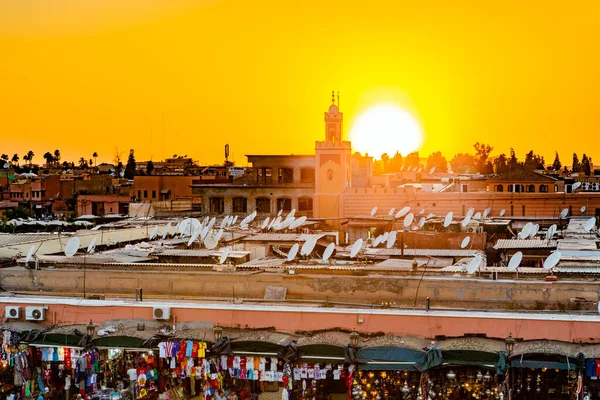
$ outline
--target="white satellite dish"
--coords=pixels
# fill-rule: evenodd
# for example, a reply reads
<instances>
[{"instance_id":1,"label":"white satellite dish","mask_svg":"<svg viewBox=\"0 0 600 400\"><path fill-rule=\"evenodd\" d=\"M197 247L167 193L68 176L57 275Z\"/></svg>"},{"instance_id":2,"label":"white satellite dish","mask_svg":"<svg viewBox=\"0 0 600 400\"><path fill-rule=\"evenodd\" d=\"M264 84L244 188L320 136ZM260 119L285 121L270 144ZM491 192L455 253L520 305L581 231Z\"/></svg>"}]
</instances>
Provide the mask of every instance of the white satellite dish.
<instances>
[{"instance_id":1,"label":"white satellite dish","mask_svg":"<svg viewBox=\"0 0 600 400\"><path fill-rule=\"evenodd\" d=\"M287 261L289 262L293 260L296 256L298 252L299 246L299 244L297 243L293 245L289 252L287 256Z\"/></svg>"},{"instance_id":2,"label":"white satellite dish","mask_svg":"<svg viewBox=\"0 0 600 400\"><path fill-rule=\"evenodd\" d=\"M561 219L563 219L567 216L569 212L568 208L564 208L560 213L560 215L559 215Z\"/></svg>"},{"instance_id":3,"label":"white satellite dish","mask_svg":"<svg viewBox=\"0 0 600 400\"><path fill-rule=\"evenodd\" d=\"M521 239L525 239L530 236L531 231L533 228L533 224L530 222L528 222L523 228L520 233Z\"/></svg>"},{"instance_id":4,"label":"white satellite dish","mask_svg":"<svg viewBox=\"0 0 600 400\"><path fill-rule=\"evenodd\" d=\"M501 215L501 217L505 215L505 209L502 209L499 214L500 217Z\"/></svg>"},{"instance_id":5,"label":"white satellite dish","mask_svg":"<svg viewBox=\"0 0 600 400\"><path fill-rule=\"evenodd\" d=\"M307 219L307 217L305 216L303 216L296 219L290 224L289 229L295 229L299 227L305 223Z\"/></svg>"},{"instance_id":6,"label":"white satellite dish","mask_svg":"<svg viewBox=\"0 0 600 400\"><path fill-rule=\"evenodd\" d=\"M533 239L537 234L539 232L539 228L540 228L539 224L533 224L532 227L531 231L529 235L529 237Z\"/></svg>"},{"instance_id":7,"label":"white satellite dish","mask_svg":"<svg viewBox=\"0 0 600 400\"><path fill-rule=\"evenodd\" d=\"M356 242L352 245L350 255L351 258L357 257L356 256L361 249L363 244L363 242L362 238L360 238L356 240Z\"/></svg>"},{"instance_id":8,"label":"white satellite dish","mask_svg":"<svg viewBox=\"0 0 600 400\"><path fill-rule=\"evenodd\" d=\"M267 227L267 230L273 229L272 228L275 224L276 218L272 218ZM279 216L278 218L280 218Z\"/></svg>"},{"instance_id":9,"label":"white satellite dish","mask_svg":"<svg viewBox=\"0 0 600 400\"><path fill-rule=\"evenodd\" d=\"M429 172L430 175L434 174L435 170L435 167L432 167Z\"/></svg>"},{"instance_id":10,"label":"white satellite dish","mask_svg":"<svg viewBox=\"0 0 600 400\"><path fill-rule=\"evenodd\" d=\"M548 228L546 235L546 239L549 240L553 238L553 235L556 233L557 227L555 223Z\"/></svg>"},{"instance_id":11,"label":"white satellite dish","mask_svg":"<svg viewBox=\"0 0 600 400\"><path fill-rule=\"evenodd\" d=\"M477 214L476 212L472 218L473 219L477 220L481 219L481 212L477 212Z\"/></svg>"},{"instance_id":12,"label":"white satellite dish","mask_svg":"<svg viewBox=\"0 0 600 400\"><path fill-rule=\"evenodd\" d=\"M249 215L247 216L241 221L240 225L246 225L250 222L251 218L251 216Z\"/></svg>"},{"instance_id":13,"label":"white satellite dish","mask_svg":"<svg viewBox=\"0 0 600 400\"><path fill-rule=\"evenodd\" d=\"M468 274L472 274L475 273L480 266L481 265L482 257L479 253L467 264L466 269Z\"/></svg>"},{"instance_id":14,"label":"white satellite dish","mask_svg":"<svg viewBox=\"0 0 600 400\"><path fill-rule=\"evenodd\" d=\"M382 241L383 237L384 236L380 235L373 240L372 245L373 247L377 247Z\"/></svg>"},{"instance_id":15,"label":"white satellite dish","mask_svg":"<svg viewBox=\"0 0 600 400\"><path fill-rule=\"evenodd\" d=\"M29 250L27 254L25 259L25 263L28 263L32 257L34 252L35 246L36 245L32 245Z\"/></svg>"},{"instance_id":16,"label":"white satellite dish","mask_svg":"<svg viewBox=\"0 0 600 400\"><path fill-rule=\"evenodd\" d=\"M435 215L434 213L431 213L427 215L426 218L427 220L432 218L436 216Z\"/></svg>"},{"instance_id":17,"label":"white satellite dish","mask_svg":"<svg viewBox=\"0 0 600 400\"><path fill-rule=\"evenodd\" d=\"M521 262L523 257L523 253L519 251L514 254L511 258L507 266L508 271L515 271L519 266Z\"/></svg>"},{"instance_id":18,"label":"white satellite dish","mask_svg":"<svg viewBox=\"0 0 600 400\"><path fill-rule=\"evenodd\" d=\"M395 210L394 206L393 209L392 207L388 213L389 217L390 216L394 215L395 211Z\"/></svg>"},{"instance_id":19,"label":"white satellite dish","mask_svg":"<svg viewBox=\"0 0 600 400\"><path fill-rule=\"evenodd\" d=\"M472 208L469 208L465 216L466 219L468 216L469 220L473 215L475 210L471 207Z\"/></svg>"},{"instance_id":20,"label":"white satellite dish","mask_svg":"<svg viewBox=\"0 0 600 400\"><path fill-rule=\"evenodd\" d=\"M579 182L575 182L572 186L572 191L574 191L580 187L581 186L581 182L577 181Z\"/></svg>"},{"instance_id":21,"label":"white satellite dish","mask_svg":"<svg viewBox=\"0 0 600 400\"><path fill-rule=\"evenodd\" d=\"M263 230L267 227L269 223L269 219L271 218L267 217L266 218L261 225L261 229L263 229Z\"/></svg>"},{"instance_id":22,"label":"white satellite dish","mask_svg":"<svg viewBox=\"0 0 600 400\"><path fill-rule=\"evenodd\" d=\"M200 230L199 229L199 233L201 240L204 240L207 235L209 231L209 226L206 226ZM198 230L194 231L197 232L198 232Z\"/></svg>"},{"instance_id":23,"label":"white satellite dish","mask_svg":"<svg viewBox=\"0 0 600 400\"><path fill-rule=\"evenodd\" d=\"M255 219L257 215L257 211L255 210L256 211L252 211L254 212L250 214L250 218L251 216L250 222L251 222ZM293 212L296 210L292 210Z\"/></svg>"},{"instance_id":24,"label":"white satellite dish","mask_svg":"<svg viewBox=\"0 0 600 400\"><path fill-rule=\"evenodd\" d=\"M407 171L408 172L410 172L412 168L412 166L408 166Z\"/></svg>"},{"instance_id":25,"label":"white satellite dish","mask_svg":"<svg viewBox=\"0 0 600 400\"><path fill-rule=\"evenodd\" d=\"M280 224L282 220L281 216L277 216L274 220L273 219L269 227L269 228L274 227Z\"/></svg>"},{"instance_id":26,"label":"white satellite dish","mask_svg":"<svg viewBox=\"0 0 600 400\"><path fill-rule=\"evenodd\" d=\"M468 236L466 237L462 240L460 247L463 249L467 247L466 246L469 244L470 240L470 237Z\"/></svg>"},{"instance_id":27,"label":"white satellite dish","mask_svg":"<svg viewBox=\"0 0 600 400\"><path fill-rule=\"evenodd\" d=\"M543 268L546 269L550 269L557 265L560 260L561 256L561 252L557 250L556 250L548 257L546 259L543 264Z\"/></svg>"},{"instance_id":28,"label":"white satellite dish","mask_svg":"<svg viewBox=\"0 0 600 400\"><path fill-rule=\"evenodd\" d=\"M149 236L150 241L151 240L155 238L158 233L159 229L158 225L157 227L156 225L151 232Z\"/></svg>"},{"instance_id":29,"label":"white satellite dish","mask_svg":"<svg viewBox=\"0 0 600 400\"><path fill-rule=\"evenodd\" d=\"M396 231L392 231L388 236L386 244L386 248L390 249L391 248L392 248L395 243L397 234L396 235Z\"/></svg>"},{"instance_id":30,"label":"white satellite dish","mask_svg":"<svg viewBox=\"0 0 600 400\"><path fill-rule=\"evenodd\" d=\"M169 232L171 228L171 224L170 222L162 229L161 233L161 237L164 239L167 235Z\"/></svg>"},{"instance_id":31,"label":"white satellite dish","mask_svg":"<svg viewBox=\"0 0 600 400\"><path fill-rule=\"evenodd\" d=\"M425 211L425 209L421 209L417 215L419 216L424 215Z\"/></svg>"},{"instance_id":32,"label":"white satellite dish","mask_svg":"<svg viewBox=\"0 0 600 400\"><path fill-rule=\"evenodd\" d=\"M10 163L6 163L3 165L4 169L8 169L10 167Z\"/></svg>"},{"instance_id":33,"label":"white satellite dish","mask_svg":"<svg viewBox=\"0 0 600 400\"><path fill-rule=\"evenodd\" d=\"M194 229L194 230L187 243L187 245L188 247L192 245L197 239L200 234L200 232L198 229ZM205 228L206 230L206 227L202 229L202 232Z\"/></svg>"},{"instance_id":34,"label":"white satellite dish","mask_svg":"<svg viewBox=\"0 0 600 400\"><path fill-rule=\"evenodd\" d=\"M491 207L490 209L489 207L485 209L483 213L483 218L487 218L487 217L491 211Z\"/></svg>"},{"instance_id":35,"label":"white satellite dish","mask_svg":"<svg viewBox=\"0 0 600 400\"><path fill-rule=\"evenodd\" d=\"M294 222L295 218L293 217L288 217L277 226L277 230L279 230L284 229L288 227Z\"/></svg>"},{"instance_id":36,"label":"white satellite dish","mask_svg":"<svg viewBox=\"0 0 600 400\"><path fill-rule=\"evenodd\" d=\"M407 214L410 210L410 207L406 206L407 207L404 207L396 213L395 218L398 219L402 217Z\"/></svg>"},{"instance_id":37,"label":"white satellite dish","mask_svg":"<svg viewBox=\"0 0 600 400\"><path fill-rule=\"evenodd\" d=\"M462 228L463 227L466 227L469 223L471 221L471 217L467 214L461 223Z\"/></svg>"},{"instance_id":38,"label":"white satellite dish","mask_svg":"<svg viewBox=\"0 0 600 400\"><path fill-rule=\"evenodd\" d=\"M451 211L446 214L443 224L444 227L448 227L451 224L453 216L453 212Z\"/></svg>"},{"instance_id":39,"label":"white satellite dish","mask_svg":"<svg viewBox=\"0 0 600 400\"><path fill-rule=\"evenodd\" d=\"M220 224L220 228L225 228L225 227L228 223L229 216L225 216L222 220Z\"/></svg>"},{"instance_id":40,"label":"white satellite dish","mask_svg":"<svg viewBox=\"0 0 600 400\"><path fill-rule=\"evenodd\" d=\"M178 222L175 226L174 230L173 231L173 235L177 234L178 232L179 234L179 229L181 222Z\"/></svg>"},{"instance_id":41,"label":"white satellite dish","mask_svg":"<svg viewBox=\"0 0 600 400\"><path fill-rule=\"evenodd\" d=\"M316 244L316 237L312 236L306 240L302 247L300 251L301 255L307 256L311 254Z\"/></svg>"},{"instance_id":42,"label":"white satellite dish","mask_svg":"<svg viewBox=\"0 0 600 400\"><path fill-rule=\"evenodd\" d=\"M232 220L230 218L231 223L230 221L230 225L235 225L236 221L237 223L238 216L236 216L238 215L234 216Z\"/></svg>"},{"instance_id":43,"label":"white satellite dish","mask_svg":"<svg viewBox=\"0 0 600 400\"><path fill-rule=\"evenodd\" d=\"M205 238L203 243L206 248L211 250L217 247L218 241L215 236L210 235Z\"/></svg>"},{"instance_id":44,"label":"white satellite dish","mask_svg":"<svg viewBox=\"0 0 600 400\"><path fill-rule=\"evenodd\" d=\"M294 207L287 216L287 218L291 218L296 216L295 215L296 210Z\"/></svg>"},{"instance_id":45,"label":"white satellite dish","mask_svg":"<svg viewBox=\"0 0 600 400\"><path fill-rule=\"evenodd\" d=\"M585 213L586 209L586 206L582 206L580 209L580 211L581 213Z\"/></svg>"},{"instance_id":46,"label":"white satellite dish","mask_svg":"<svg viewBox=\"0 0 600 400\"><path fill-rule=\"evenodd\" d=\"M594 217L592 217L586 221L584 226L584 230L587 232L589 232L595 227L596 223L596 218Z\"/></svg>"},{"instance_id":47,"label":"white satellite dish","mask_svg":"<svg viewBox=\"0 0 600 400\"><path fill-rule=\"evenodd\" d=\"M404 219L403 223L404 227L409 227L412 223L414 219L414 215L413 213L409 213Z\"/></svg>"},{"instance_id":48,"label":"white satellite dish","mask_svg":"<svg viewBox=\"0 0 600 400\"><path fill-rule=\"evenodd\" d=\"M425 217L421 217L419 220L418 225L419 228L422 228L424 225L426 221L426 218Z\"/></svg>"},{"instance_id":49,"label":"white satellite dish","mask_svg":"<svg viewBox=\"0 0 600 400\"><path fill-rule=\"evenodd\" d=\"M222 250L222 253L219 260L219 264L223 264L227 259L229 255L231 248L229 247L227 247Z\"/></svg>"},{"instance_id":50,"label":"white satellite dish","mask_svg":"<svg viewBox=\"0 0 600 400\"><path fill-rule=\"evenodd\" d=\"M422 172L422 167L418 167L420 168L416 171L418 172Z\"/></svg>"},{"instance_id":51,"label":"white satellite dish","mask_svg":"<svg viewBox=\"0 0 600 400\"><path fill-rule=\"evenodd\" d=\"M96 241L96 238L94 237L89 244L87 248L87 253L91 254L92 253L93 253Z\"/></svg>"},{"instance_id":52,"label":"white satellite dish","mask_svg":"<svg viewBox=\"0 0 600 400\"><path fill-rule=\"evenodd\" d=\"M213 217L208 224L208 230L209 230L213 227L216 222L216 217Z\"/></svg>"},{"instance_id":53,"label":"white satellite dish","mask_svg":"<svg viewBox=\"0 0 600 400\"><path fill-rule=\"evenodd\" d=\"M223 229L219 229L219 230L215 236L214 235L214 239L218 242L222 237L224 233L224 230Z\"/></svg>"},{"instance_id":54,"label":"white satellite dish","mask_svg":"<svg viewBox=\"0 0 600 400\"><path fill-rule=\"evenodd\" d=\"M283 211L283 209L280 209L277 215L277 216L281 216Z\"/></svg>"},{"instance_id":55,"label":"white satellite dish","mask_svg":"<svg viewBox=\"0 0 600 400\"><path fill-rule=\"evenodd\" d=\"M70 239L69 239L66 244L64 250L65 256L69 257L74 255L78 250L80 246L80 241L79 237L74 237Z\"/></svg>"},{"instance_id":56,"label":"white satellite dish","mask_svg":"<svg viewBox=\"0 0 600 400\"><path fill-rule=\"evenodd\" d=\"M327 261L331 256L332 255L335 248L335 243L331 242L326 248L323 254L323 258L321 258L325 261Z\"/></svg>"},{"instance_id":57,"label":"white satellite dish","mask_svg":"<svg viewBox=\"0 0 600 400\"><path fill-rule=\"evenodd\" d=\"M376 205L375 208L374 206L370 212L370 215L373 216L375 215L378 209L378 208Z\"/></svg>"}]
</instances>

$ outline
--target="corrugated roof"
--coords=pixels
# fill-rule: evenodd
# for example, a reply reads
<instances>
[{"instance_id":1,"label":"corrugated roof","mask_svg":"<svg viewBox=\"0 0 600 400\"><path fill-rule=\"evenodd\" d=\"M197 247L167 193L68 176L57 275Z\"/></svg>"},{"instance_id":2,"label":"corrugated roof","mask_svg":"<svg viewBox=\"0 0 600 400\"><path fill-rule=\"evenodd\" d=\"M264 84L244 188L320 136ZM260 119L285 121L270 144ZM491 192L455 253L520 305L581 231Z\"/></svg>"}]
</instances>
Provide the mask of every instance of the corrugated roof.
<instances>
[{"instance_id":1,"label":"corrugated roof","mask_svg":"<svg viewBox=\"0 0 600 400\"><path fill-rule=\"evenodd\" d=\"M329 235L335 235L335 233L323 232L325 233L309 234L300 234L300 235L293 233L263 233L255 235L248 236L242 239L244 241L250 241L273 242L305 242L308 238L316 236L319 239Z\"/></svg>"},{"instance_id":2,"label":"corrugated roof","mask_svg":"<svg viewBox=\"0 0 600 400\"><path fill-rule=\"evenodd\" d=\"M557 246L557 241L553 240L547 241L548 240L532 239L531 240L525 239L499 239L494 246L495 249L555 249Z\"/></svg>"},{"instance_id":3,"label":"corrugated roof","mask_svg":"<svg viewBox=\"0 0 600 400\"><path fill-rule=\"evenodd\" d=\"M445 257L466 257L473 256L479 252L477 250L461 249L404 249L403 256L407 256L411 257L418 256ZM364 253L368 255L387 256L402 256L402 249L379 249L367 248Z\"/></svg>"},{"instance_id":4,"label":"corrugated roof","mask_svg":"<svg viewBox=\"0 0 600 400\"><path fill-rule=\"evenodd\" d=\"M574 239L562 239L558 240L558 244L557 246L558 250L570 250L574 251L589 250L596 250L598 249L595 241L587 239Z\"/></svg>"},{"instance_id":5,"label":"corrugated roof","mask_svg":"<svg viewBox=\"0 0 600 400\"><path fill-rule=\"evenodd\" d=\"M196 250L178 249L167 249L160 252L155 252L150 255L161 257L195 257L199 258L204 257L218 257L222 255L223 249L218 250L212 249L200 249ZM239 258L244 257L252 253L249 251L239 251L235 250L229 252L229 257L234 258Z\"/></svg>"}]
</instances>

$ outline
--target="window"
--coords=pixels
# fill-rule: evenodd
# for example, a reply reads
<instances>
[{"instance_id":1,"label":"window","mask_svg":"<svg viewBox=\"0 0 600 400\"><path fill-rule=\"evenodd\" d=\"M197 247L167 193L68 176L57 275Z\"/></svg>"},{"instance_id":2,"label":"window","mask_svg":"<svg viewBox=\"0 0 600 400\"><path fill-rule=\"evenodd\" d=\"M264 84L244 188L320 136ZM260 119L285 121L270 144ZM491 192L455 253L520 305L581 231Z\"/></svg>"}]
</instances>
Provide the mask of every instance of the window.
<instances>
[{"instance_id":1,"label":"window","mask_svg":"<svg viewBox=\"0 0 600 400\"><path fill-rule=\"evenodd\" d=\"M209 208L211 213L216 213L220 214L224 212L224 198L222 197L211 197L209 200Z\"/></svg>"},{"instance_id":2,"label":"window","mask_svg":"<svg viewBox=\"0 0 600 400\"><path fill-rule=\"evenodd\" d=\"M148 198L148 191L146 190L143 191L144 195L144 198Z\"/></svg>"},{"instance_id":3,"label":"window","mask_svg":"<svg viewBox=\"0 0 600 400\"><path fill-rule=\"evenodd\" d=\"M557 192L558 192L558 186L556 183L554 186L554 191Z\"/></svg>"},{"instance_id":4,"label":"window","mask_svg":"<svg viewBox=\"0 0 600 400\"><path fill-rule=\"evenodd\" d=\"M289 198L278 198L277 201L277 211L281 210L286 211L291 211L292 208L291 203L291 199Z\"/></svg>"},{"instance_id":5,"label":"window","mask_svg":"<svg viewBox=\"0 0 600 400\"><path fill-rule=\"evenodd\" d=\"M271 200L268 198L256 198L256 208L257 213L270 213L271 211Z\"/></svg>"},{"instance_id":6,"label":"window","mask_svg":"<svg viewBox=\"0 0 600 400\"><path fill-rule=\"evenodd\" d=\"M140 199L142 198L142 194L141 190L138 190L138 197L137 195L138 199Z\"/></svg>"},{"instance_id":7,"label":"window","mask_svg":"<svg viewBox=\"0 0 600 400\"><path fill-rule=\"evenodd\" d=\"M509 184L507 188L507 191L510 192L514 192L514 186L511 184Z\"/></svg>"},{"instance_id":8,"label":"window","mask_svg":"<svg viewBox=\"0 0 600 400\"><path fill-rule=\"evenodd\" d=\"M535 192L535 185L531 184L527 186L527 192Z\"/></svg>"},{"instance_id":9,"label":"window","mask_svg":"<svg viewBox=\"0 0 600 400\"><path fill-rule=\"evenodd\" d=\"M301 168L301 172L300 170L301 175L300 180L301 178L301 183L314 183L315 181L315 170L314 168L304 167L306 168Z\"/></svg>"},{"instance_id":10,"label":"window","mask_svg":"<svg viewBox=\"0 0 600 400\"><path fill-rule=\"evenodd\" d=\"M156 190L152 190L152 198L155 199L156 197Z\"/></svg>"},{"instance_id":11,"label":"window","mask_svg":"<svg viewBox=\"0 0 600 400\"><path fill-rule=\"evenodd\" d=\"M313 201L312 197L302 197L298 198L298 211L302 213L312 213L313 209Z\"/></svg>"},{"instance_id":12,"label":"window","mask_svg":"<svg viewBox=\"0 0 600 400\"><path fill-rule=\"evenodd\" d=\"M333 171L332 169L328 169L327 172L327 179L330 181L334 180L333 179Z\"/></svg>"},{"instance_id":13,"label":"window","mask_svg":"<svg viewBox=\"0 0 600 400\"><path fill-rule=\"evenodd\" d=\"M269 167L262 167L257 169L257 183L271 183L272 169Z\"/></svg>"},{"instance_id":14,"label":"window","mask_svg":"<svg viewBox=\"0 0 600 400\"><path fill-rule=\"evenodd\" d=\"M548 193L548 185L542 184L539 188L539 192L544 193Z\"/></svg>"},{"instance_id":15,"label":"window","mask_svg":"<svg viewBox=\"0 0 600 400\"><path fill-rule=\"evenodd\" d=\"M524 205L522 205L522 216L526 216L526 206Z\"/></svg>"},{"instance_id":16,"label":"window","mask_svg":"<svg viewBox=\"0 0 600 400\"><path fill-rule=\"evenodd\" d=\"M233 213L246 213L247 211L247 199L242 197L236 197L238 198L233 198L232 203L233 209Z\"/></svg>"},{"instance_id":17,"label":"window","mask_svg":"<svg viewBox=\"0 0 600 400\"><path fill-rule=\"evenodd\" d=\"M278 183L293 183L293 169L291 168L279 168L278 173Z\"/></svg>"},{"instance_id":18,"label":"window","mask_svg":"<svg viewBox=\"0 0 600 400\"><path fill-rule=\"evenodd\" d=\"M496 192L503 192L503 185L499 184L501 185L497 185L496 188Z\"/></svg>"}]
</instances>

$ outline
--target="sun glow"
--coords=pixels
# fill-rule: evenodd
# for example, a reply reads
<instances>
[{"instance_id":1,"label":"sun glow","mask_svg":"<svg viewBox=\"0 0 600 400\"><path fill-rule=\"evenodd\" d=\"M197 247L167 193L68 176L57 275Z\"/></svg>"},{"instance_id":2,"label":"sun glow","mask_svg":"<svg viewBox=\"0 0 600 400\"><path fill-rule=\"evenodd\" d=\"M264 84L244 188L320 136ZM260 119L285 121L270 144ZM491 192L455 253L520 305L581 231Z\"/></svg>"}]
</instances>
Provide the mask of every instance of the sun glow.
<instances>
[{"instance_id":1,"label":"sun glow","mask_svg":"<svg viewBox=\"0 0 600 400\"><path fill-rule=\"evenodd\" d=\"M379 159L384 152L391 156L397 151L404 155L419 149L423 140L423 136L418 122L413 116L403 109L394 105L378 105L367 110L358 117L351 129L350 135L353 149L370 155Z\"/></svg>"}]
</instances>

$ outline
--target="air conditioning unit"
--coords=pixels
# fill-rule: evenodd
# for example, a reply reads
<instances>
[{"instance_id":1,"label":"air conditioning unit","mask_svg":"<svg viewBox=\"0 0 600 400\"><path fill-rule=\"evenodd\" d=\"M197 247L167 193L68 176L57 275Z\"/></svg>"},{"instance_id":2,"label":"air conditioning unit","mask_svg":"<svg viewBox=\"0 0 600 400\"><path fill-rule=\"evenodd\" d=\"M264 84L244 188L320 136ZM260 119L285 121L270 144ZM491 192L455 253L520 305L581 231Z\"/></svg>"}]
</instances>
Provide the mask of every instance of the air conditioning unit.
<instances>
[{"instance_id":1,"label":"air conditioning unit","mask_svg":"<svg viewBox=\"0 0 600 400\"><path fill-rule=\"evenodd\" d=\"M45 320L45 312L47 308L48 307L36 307L30 306L32 307L26 307L26 320L38 321L42 321Z\"/></svg>"},{"instance_id":2,"label":"air conditioning unit","mask_svg":"<svg viewBox=\"0 0 600 400\"><path fill-rule=\"evenodd\" d=\"M18 306L6 306L5 311L5 315L6 319L19 319L20 317L20 307Z\"/></svg>"},{"instance_id":3,"label":"air conditioning unit","mask_svg":"<svg viewBox=\"0 0 600 400\"><path fill-rule=\"evenodd\" d=\"M171 311L170 307L154 307L153 310L153 318L156 320L168 320L170 319Z\"/></svg>"}]
</instances>

